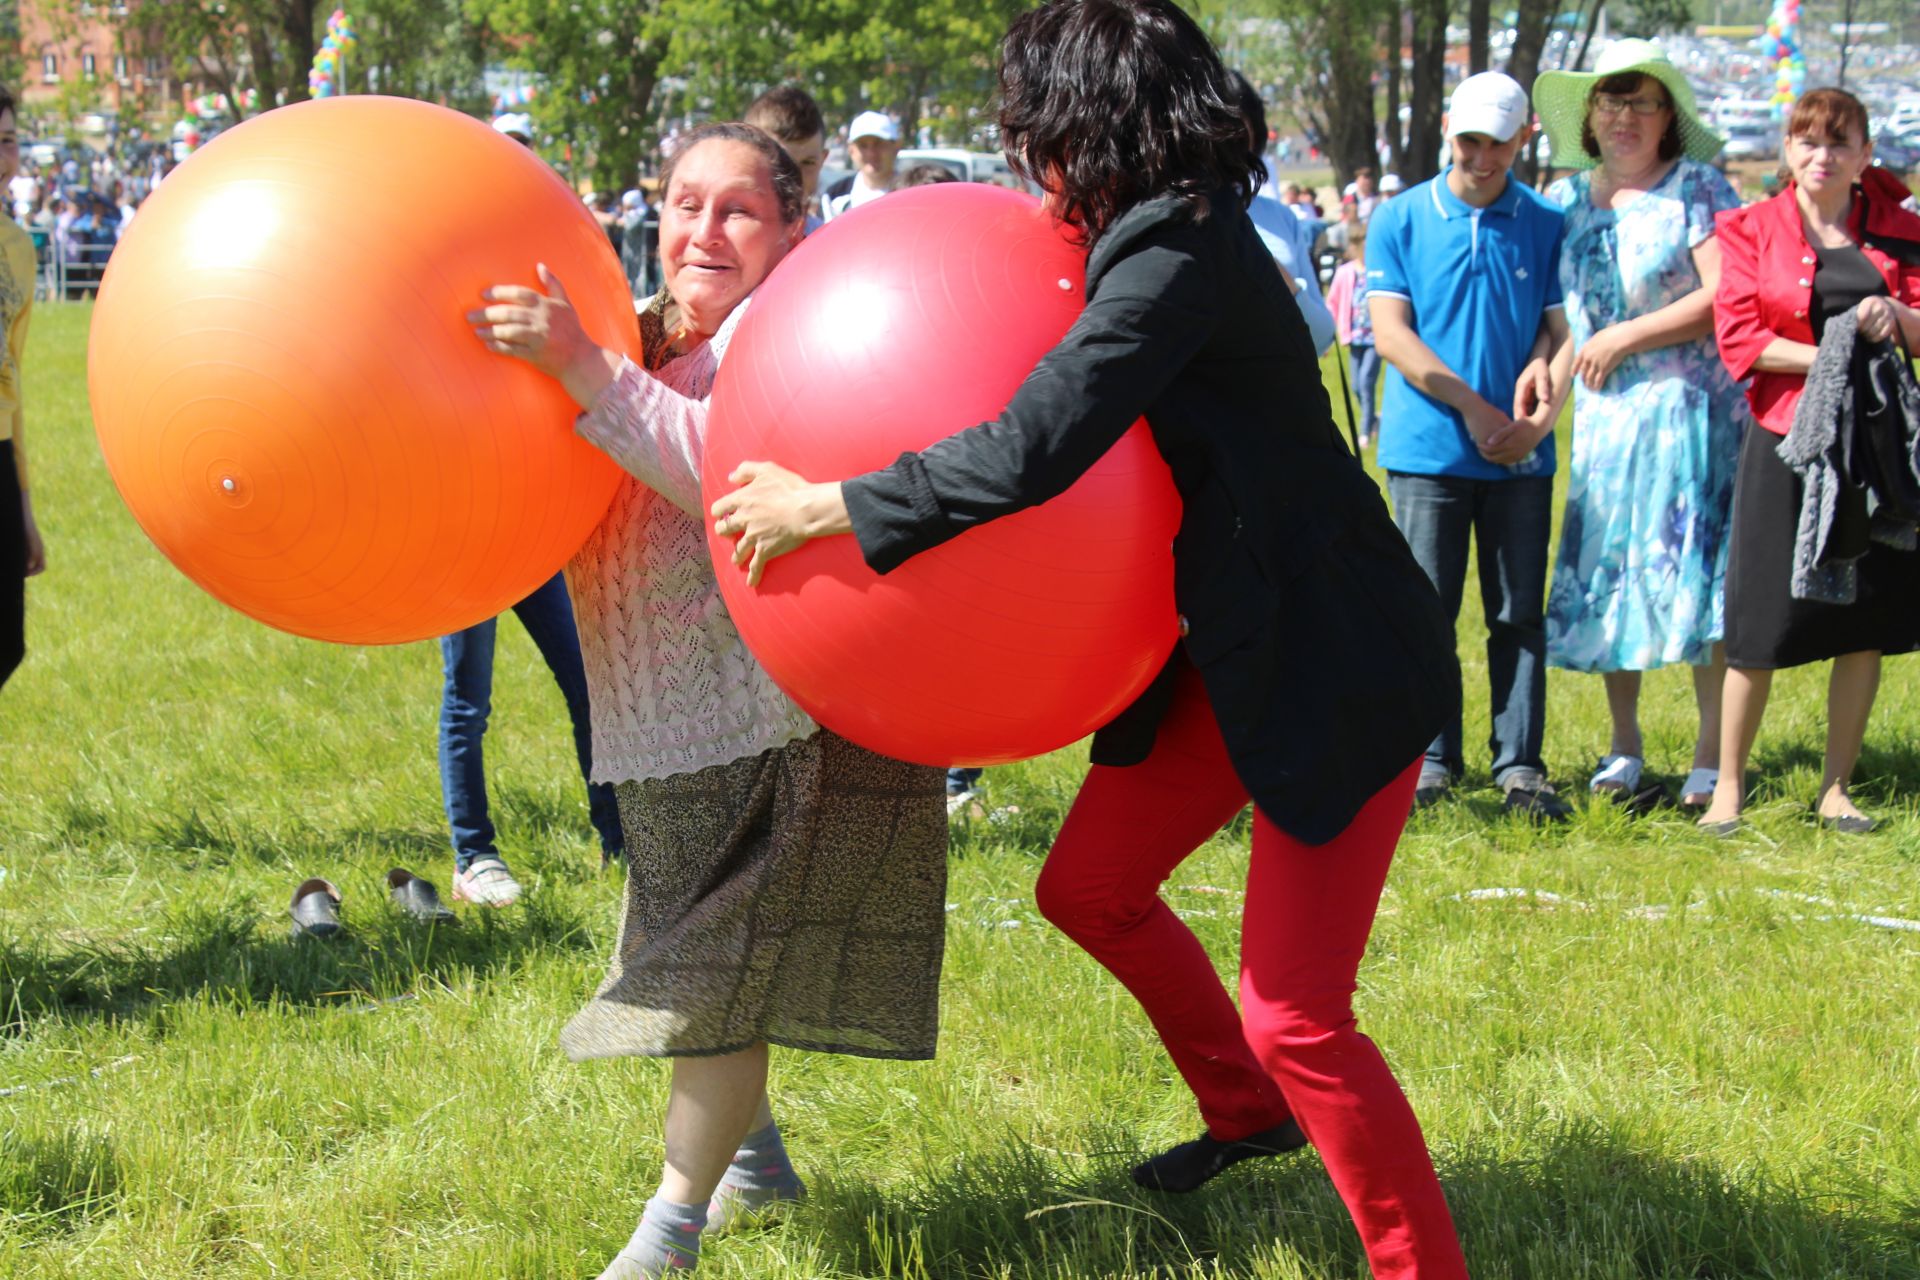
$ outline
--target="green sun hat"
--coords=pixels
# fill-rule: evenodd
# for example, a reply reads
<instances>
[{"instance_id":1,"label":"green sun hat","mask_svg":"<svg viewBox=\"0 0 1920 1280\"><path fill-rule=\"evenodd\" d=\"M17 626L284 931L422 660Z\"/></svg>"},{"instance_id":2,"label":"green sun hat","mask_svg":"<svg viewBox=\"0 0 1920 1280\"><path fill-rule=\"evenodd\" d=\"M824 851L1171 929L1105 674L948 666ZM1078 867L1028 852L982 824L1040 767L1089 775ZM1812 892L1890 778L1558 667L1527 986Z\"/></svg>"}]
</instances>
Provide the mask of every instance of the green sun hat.
<instances>
[{"instance_id":1,"label":"green sun hat","mask_svg":"<svg viewBox=\"0 0 1920 1280\"><path fill-rule=\"evenodd\" d=\"M1601 80L1623 73L1636 73L1656 78L1665 88L1676 115L1683 154L1700 162L1711 162L1725 144L1725 139L1701 121L1692 87L1657 42L1641 39L1616 40L1601 54L1592 72L1549 71L1538 75L1533 88L1534 106L1549 140L1554 168L1591 169L1599 163L1580 144L1592 87Z\"/></svg>"}]
</instances>

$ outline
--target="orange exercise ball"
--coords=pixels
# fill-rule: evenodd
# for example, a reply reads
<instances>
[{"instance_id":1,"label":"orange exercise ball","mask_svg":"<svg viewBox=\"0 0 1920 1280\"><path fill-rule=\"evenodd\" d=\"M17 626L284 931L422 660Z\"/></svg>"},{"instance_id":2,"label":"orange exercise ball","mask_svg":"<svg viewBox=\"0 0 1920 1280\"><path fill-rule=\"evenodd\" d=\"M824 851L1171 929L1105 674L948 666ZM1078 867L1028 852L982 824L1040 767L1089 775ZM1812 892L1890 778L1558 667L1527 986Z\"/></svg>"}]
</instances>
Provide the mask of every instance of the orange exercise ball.
<instances>
[{"instance_id":1,"label":"orange exercise ball","mask_svg":"<svg viewBox=\"0 0 1920 1280\"><path fill-rule=\"evenodd\" d=\"M566 284L589 335L616 349L638 348L632 297L608 237L567 184L531 152L477 120L419 101L353 95L276 109L228 131L183 164L144 204L109 262L90 330L88 386L99 442L116 485L143 530L173 563L216 598L269 625L304 636L347 643L399 643L453 632L504 611L557 572L603 516L619 479L615 464L571 430L577 409L557 383L523 362L487 352L464 317L491 283L536 283L535 263L546 262Z\"/></svg>"}]
</instances>

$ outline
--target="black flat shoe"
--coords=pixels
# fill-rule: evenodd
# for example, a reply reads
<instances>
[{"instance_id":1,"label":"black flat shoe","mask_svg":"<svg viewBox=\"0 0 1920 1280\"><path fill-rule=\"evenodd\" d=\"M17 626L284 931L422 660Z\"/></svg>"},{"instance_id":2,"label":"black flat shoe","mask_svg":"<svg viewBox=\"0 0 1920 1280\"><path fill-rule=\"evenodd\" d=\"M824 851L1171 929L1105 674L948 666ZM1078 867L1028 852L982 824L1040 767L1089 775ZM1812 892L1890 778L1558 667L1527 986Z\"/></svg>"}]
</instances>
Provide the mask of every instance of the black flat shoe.
<instances>
[{"instance_id":1,"label":"black flat shoe","mask_svg":"<svg viewBox=\"0 0 1920 1280\"><path fill-rule=\"evenodd\" d=\"M1131 1175L1135 1183L1146 1189L1174 1193L1186 1193L1197 1189L1232 1165L1247 1159L1285 1154L1306 1145L1307 1139L1295 1120L1290 1118L1279 1126L1233 1141L1221 1141L1203 1133L1199 1139L1179 1145L1133 1168Z\"/></svg>"},{"instance_id":2,"label":"black flat shoe","mask_svg":"<svg viewBox=\"0 0 1920 1280\"><path fill-rule=\"evenodd\" d=\"M326 879L312 878L301 883L294 892L291 903L294 936L309 935L316 937L327 937L338 932L341 926L338 914L341 898L339 890Z\"/></svg>"},{"instance_id":3,"label":"black flat shoe","mask_svg":"<svg viewBox=\"0 0 1920 1280\"><path fill-rule=\"evenodd\" d=\"M1823 829L1849 835L1862 835L1870 833L1877 829L1878 821L1871 816L1857 815L1819 816L1819 826Z\"/></svg>"},{"instance_id":4,"label":"black flat shoe","mask_svg":"<svg viewBox=\"0 0 1920 1280\"><path fill-rule=\"evenodd\" d=\"M424 922L444 922L456 919L455 913L443 904L433 883L416 876L404 868L397 867L390 870L387 878L390 888L390 897L402 910L417 920Z\"/></svg>"}]
</instances>

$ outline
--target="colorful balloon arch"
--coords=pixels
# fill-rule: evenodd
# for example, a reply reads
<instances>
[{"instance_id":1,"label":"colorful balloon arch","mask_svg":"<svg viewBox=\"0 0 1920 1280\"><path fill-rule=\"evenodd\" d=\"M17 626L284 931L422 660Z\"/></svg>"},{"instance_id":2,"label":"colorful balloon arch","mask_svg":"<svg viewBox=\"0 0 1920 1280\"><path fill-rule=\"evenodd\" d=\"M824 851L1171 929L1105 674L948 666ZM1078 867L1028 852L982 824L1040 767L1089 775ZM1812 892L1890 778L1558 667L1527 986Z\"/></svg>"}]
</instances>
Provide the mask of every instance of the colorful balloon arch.
<instances>
[{"instance_id":1,"label":"colorful balloon arch","mask_svg":"<svg viewBox=\"0 0 1920 1280\"><path fill-rule=\"evenodd\" d=\"M337 8L328 18L327 31L320 48L316 53L309 74L309 94L316 99L333 96L344 89L342 71L345 57L357 44L357 33L345 11Z\"/></svg>"},{"instance_id":2,"label":"colorful balloon arch","mask_svg":"<svg viewBox=\"0 0 1920 1280\"><path fill-rule=\"evenodd\" d=\"M1801 42L1802 0L1775 0L1775 5L1760 40L1761 52L1774 64L1776 76L1774 90L1770 98L1777 117L1784 117L1805 90L1807 66Z\"/></svg>"}]
</instances>

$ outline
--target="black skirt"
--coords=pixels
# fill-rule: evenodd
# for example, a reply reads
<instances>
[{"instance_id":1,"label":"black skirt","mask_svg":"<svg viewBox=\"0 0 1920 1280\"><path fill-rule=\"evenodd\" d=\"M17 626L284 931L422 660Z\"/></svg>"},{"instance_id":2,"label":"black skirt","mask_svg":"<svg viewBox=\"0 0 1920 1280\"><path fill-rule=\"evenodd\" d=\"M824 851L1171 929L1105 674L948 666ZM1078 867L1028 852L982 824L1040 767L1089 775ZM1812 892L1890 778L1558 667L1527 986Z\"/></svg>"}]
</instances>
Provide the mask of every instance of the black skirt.
<instances>
[{"instance_id":1,"label":"black skirt","mask_svg":"<svg viewBox=\"0 0 1920 1280\"><path fill-rule=\"evenodd\" d=\"M1780 669L1828 659L1848 653L1877 650L1891 655L1920 649L1920 552L1901 552L1876 543L1858 563L1858 599L1849 606L1793 599L1790 592L1794 545L1802 492L1802 481L1776 453L1782 436L1751 425L1743 442L1735 487L1725 601L1727 661L1741 669Z\"/></svg>"}]
</instances>

